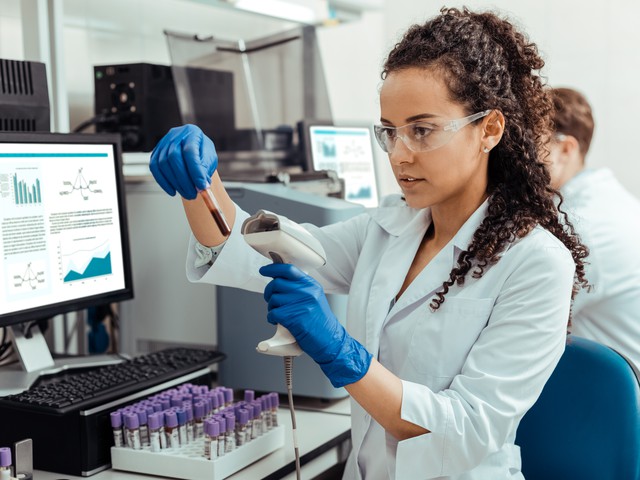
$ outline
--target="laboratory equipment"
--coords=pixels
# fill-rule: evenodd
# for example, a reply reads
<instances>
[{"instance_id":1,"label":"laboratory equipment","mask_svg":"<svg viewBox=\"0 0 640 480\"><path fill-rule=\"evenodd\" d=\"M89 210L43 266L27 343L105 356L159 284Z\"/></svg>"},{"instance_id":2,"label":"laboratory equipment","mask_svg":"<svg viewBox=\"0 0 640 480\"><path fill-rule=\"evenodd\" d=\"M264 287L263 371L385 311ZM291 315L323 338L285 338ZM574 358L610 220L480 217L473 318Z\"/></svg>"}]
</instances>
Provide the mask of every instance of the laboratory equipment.
<instances>
[{"instance_id":1,"label":"laboratory equipment","mask_svg":"<svg viewBox=\"0 0 640 480\"><path fill-rule=\"evenodd\" d=\"M0 444L13 442L26 437L33 438L35 447L34 458L34 468L73 475L88 476L108 468L110 463L109 450L114 441L114 424L110 414L119 407L168 388L179 385L187 381L204 385L211 384L213 365L225 358L223 354L217 351L179 347L138 356L118 364L100 367L86 371L82 370L65 370L42 378L32 387L23 393L0 398Z\"/></svg>"},{"instance_id":2,"label":"laboratory equipment","mask_svg":"<svg viewBox=\"0 0 640 480\"><path fill-rule=\"evenodd\" d=\"M94 117L78 128L95 124L98 132L120 133L122 137L122 146L124 151L139 152L150 152L169 129L186 123L179 111L177 86L171 68L165 65L141 63L94 66ZM201 128L210 135L215 132L224 132L233 128L234 122L233 87L232 73L210 69L189 68L183 72L198 97L198 104L203 114L199 120Z\"/></svg>"},{"instance_id":3,"label":"laboratory equipment","mask_svg":"<svg viewBox=\"0 0 640 480\"><path fill-rule=\"evenodd\" d=\"M321 243L299 225L285 217L264 210L260 210L244 221L241 230L245 240L251 247L275 263L287 263L295 265L303 271L318 268L326 263L325 253ZM277 325L277 331L271 339L261 341L256 348L261 353L280 356L299 356L302 352L295 339L287 329L281 325Z\"/></svg>"},{"instance_id":4,"label":"laboratory equipment","mask_svg":"<svg viewBox=\"0 0 640 480\"><path fill-rule=\"evenodd\" d=\"M8 328L25 372L33 372L52 365L53 361L43 337L39 332L37 322L63 313L133 298L127 219L123 186L119 136L111 134L86 135L39 133L0 133L0 222L2 229L0 264L4 287L0 291L0 325ZM2 391L13 386L26 388L27 375L16 375L3 380Z\"/></svg>"},{"instance_id":5,"label":"laboratory equipment","mask_svg":"<svg viewBox=\"0 0 640 480\"><path fill-rule=\"evenodd\" d=\"M0 59L0 131L23 132L33 132L37 131L50 132L50 108L45 64L40 62Z\"/></svg>"},{"instance_id":6,"label":"laboratory equipment","mask_svg":"<svg viewBox=\"0 0 640 480\"><path fill-rule=\"evenodd\" d=\"M367 207L376 207L378 203L378 192L373 149L372 131L370 127L362 125L338 126L316 121L302 121L299 126L301 143L305 153L307 170L328 170L335 171L339 177L345 181L344 198L349 201L359 203Z\"/></svg>"},{"instance_id":7,"label":"laboratory equipment","mask_svg":"<svg viewBox=\"0 0 640 480\"><path fill-rule=\"evenodd\" d=\"M262 294L228 287L216 287L217 297L217 328L218 348L227 353L227 359L219 365L219 376L221 383L237 389L253 388L257 391L274 391L286 394L286 385L282 378L282 362L277 357L262 355L255 350L255 346L261 341L273 335L273 326L266 321L267 308ZM318 226L339 222L365 212L365 208L361 205L330 197L325 197L290 188L280 184L245 184L226 182L225 186L232 200L247 212L255 212L261 209L276 212L297 223L308 222ZM325 399L344 398L347 394L343 388L335 389L314 361L305 354L296 359L296 380L293 386L293 393L297 395ZM347 296L330 294L326 296L332 310L343 325L346 320Z\"/></svg>"},{"instance_id":8,"label":"laboratory equipment","mask_svg":"<svg viewBox=\"0 0 640 480\"><path fill-rule=\"evenodd\" d=\"M214 36L165 31L178 95L178 102L183 122L198 125L214 141L219 158L218 172L224 181L264 181L266 175L283 171L302 172L302 161L296 140L295 124L304 118L332 118L324 71L317 42L315 26L304 26L266 36L237 39L225 39ZM188 74L191 68L232 73L233 90L226 97L232 102L234 115L223 122L218 122L214 129L207 129L208 117L216 106L202 101L209 96L217 97L228 92L226 85L209 85L209 92L202 90Z\"/></svg>"},{"instance_id":9,"label":"laboratory equipment","mask_svg":"<svg viewBox=\"0 0 640 480\"><path fill-rule=\"evenodd\" d=\"M155 431L160 435L162 425L166 425L164 447L159 440L153 445L144 445L140 448L136 442L126 445L114 445L111 449L113 469L125 470L176 478L205 478L222 479L284 445L282 427L278 427L278 421L272 422L258 434L250 437L246 435L246 401L233 402L233 390L219 385L214 388L186 383L158 393L118 409L112 415L126 416L129 411L144 408L151 409L160 408L149 415ZM201 407L203 420L203 434L195 437L176 437L173 431L182 410L191 411L195 401ZM184 408L169 407L163 410L159 401L177 398ZM278 394L272 392L261 396L258 400L277 406L270 400ZM225 400L224 404L214 404L209 400L222 395Z\"/></svg>"}]
</instances>

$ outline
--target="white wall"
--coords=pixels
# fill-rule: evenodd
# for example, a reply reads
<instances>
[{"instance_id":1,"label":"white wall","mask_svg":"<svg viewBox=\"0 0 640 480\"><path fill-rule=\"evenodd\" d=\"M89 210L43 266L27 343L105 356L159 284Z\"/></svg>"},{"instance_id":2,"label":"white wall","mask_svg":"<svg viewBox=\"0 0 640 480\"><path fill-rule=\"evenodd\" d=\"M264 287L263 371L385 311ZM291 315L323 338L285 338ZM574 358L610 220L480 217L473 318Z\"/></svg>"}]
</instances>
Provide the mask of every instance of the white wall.
<instances>
[{"instance_id":1,"label":"white wall","mask_svg":"<svg viewBox=\"0 0 640 480\"><path fill-rule=\"evenodd\" d=\"M20 0L0 0L0 58L6 59L19 60L24 59L23 55L22 38Z\"/></svg>"},{"instance_id":2,"label":"white wall","mask_svg":"<svg viewBox=\"0 0 640 480\"><path fill-rule=\"evenodd\" d=\"M474 9L499 9L520 25L538 45L547 62L543 72L551 86L569 86L582 91L592 103L597 123L591 150L587 160L593 166L609 166L617 176L635 195L640 197L640 159L635 147L640 97L635 86L640 73L639 33L640 3L635 0L616 0L585 3L578 0L540 0L529 2L467 0L465 4ZM166 28L187 32L211 33L226 38L261 36L289 24L207 7L197 2L175 0L64 0L65 20L64 39L71 128L92 115L93 97L92 66L98 64L135 62L170 63L162 30ZM365 14L359 22L320 29L319 37L335 120L346 122L375 122L379 116L378 93L380 67L386 53L408 25L435 15L443 3L426 0L388 0L383 12ZM23 58L20 19L20 0L0 0L0 58ZM379 150L377 164L382 194L397 190L385 157Z\"/></svg>"},{"instance_id":3,"label":"white wall","mask_svg":"<svg viewBox=\"0 0 640 480\"><path fill-rule=\"evenodd\" d=\"M451 3L446 6L467 6L475 11L493 9L504 13L524 29L538 46L546 61L543 73L551 86L567 86L581 91L592 104L596 125L594 137L586 163L593 166L609 166L620 180L636 197L640 197L640 155L637 148L638 128L637 114L640 110L640 95L636 86L640 75L640 31L637 24L640 19L640 2L633 0L615 0L591 2L576 0L543 0L529 1L497 0L490 2L468 0L463 3ZM422 21L438 13L443 2L415 0L387 0L384 14L386 47L390 48L399 35L409 24Z\"/></svg>"}]
</instances>

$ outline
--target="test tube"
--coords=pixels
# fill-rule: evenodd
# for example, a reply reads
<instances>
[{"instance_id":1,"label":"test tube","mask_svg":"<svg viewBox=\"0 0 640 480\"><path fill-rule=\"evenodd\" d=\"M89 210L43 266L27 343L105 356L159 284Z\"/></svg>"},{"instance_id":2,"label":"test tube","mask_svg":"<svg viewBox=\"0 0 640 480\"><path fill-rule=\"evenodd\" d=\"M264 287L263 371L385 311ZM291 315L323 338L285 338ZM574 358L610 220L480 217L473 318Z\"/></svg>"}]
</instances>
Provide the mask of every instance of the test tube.
<instances>
[{"instance_id":1,"label":"test tube","mask_svg":"<svg viewBox=\"0 0 640 480\"><path fill-rule=\"evenodd\" d=\"M138 407L134 412L138 415L140 436L141 442L143 446L149 446L149 433L147 424L148 420L146 408L142 408Z\"/></svg>"},{"instance_id":2,"label":"test tube","mask_svg":"<svg viewBox=\"0 0 640 480\"><path fill-rule=\"evenodd\" d=\"M228 413L224 415L226 424L226 431L224 436L225 442L225 453L228 453L232 451L236 448L235 419L236 420L234 413Z\"/></svg>"},{"instance_id":3,"label":"test tube","mask_svg":"<svg viewBox=\"0 0 640 480\"><path fill-rule=\"evenodd\" d=\"M236 424L236 440L237 446L241 446L245 444L250 439L249 426L248 428L249 416L249 411L243 408L237 409L237 417L238 421Z\"/></svg>"},{"instance_id":4,"label":"test tube","mask_svg":"<svg viewBox=\"0 0 640 480\"><path fill-rule=\"evenodd\" d=\"M205 189L199 192L211 214L220 231L225 237L230 235L231 229L217 200L213 194L210 187Z\"/></svg>"},{"instance_id":5,"label":"test tube","mask_svg":"<svg viewBox=\"0 0 640 480\"><path fill-rule=\"evenodd\" d=\"M203 418L205 415L205 402L197 402L194 406L194 412L195 434L195 439L202 438L203 434Z\"/></svg>"},{"instance_id":6,"label":"test tube","mask_svg":"<svg viewBox=\"0 0 640 480\"><path fill-rule=\"evenodd\" d=\"M188 443L187 432L187 425L186 427L187 420L187 416L186 411L182 408L175 408L175 412L177 416L178 422L178 436L180 445L185 445Z\"/></svg>"},{"instance_id":7,"label":"test tube","mask_svg":"<svg viewBox=\"0 0 640 480\"><path fill-rule=\"evenodd\" d=\"M222 457L225 453L225 444L224 437L226 430L226 420L224 416L220 415L214 415L213 418L219 426L218 438L217 447L217 457Z\"/></svg>"},{"instance_id":8,"label":"test tube","mask_svg":"<svg viewBox=\"0 0 640 480\"><path fill-rule=\"evenodd\" d=\"M263 423L262 428L263 432L267 432L267 431L272 429L271 412L270 406L271 400L269 396L264 395L259 398L262 408L262 417Z\"/></svg>"},{"instance_id":9,"label":"test tube","mask_svg":"<svg viewBox=\"0 0 640 480\"><path fill-rule=\"evenodd\" d=\"M165 419L165 432L166 444L168 449L175 448L179 447L178 426L178 422L177 415L175 411L165 411L164 415Z\"/></svg>"},{"instance_id":10,"label":"test tube","mask_svg":"<svg viewBox=\"0 0 640 480\"><path fill-rule=\"evenodd\" d=\"M111 412L110 417L111 424L113 432L114 444L115 447L120 447L124 446L122 426L123 422L122 421L122 415L120 411L114 411L116 412Z\"/></svg>"},{"instance_id":11,"label":"test tube","mask_svg":"<svg viewBox=\"0 0 640 480\"><path fill-rule=\"evenodd\" d=\"M255 401L250 404L254 406L253 419L253 431L257 437L263 434L262 424L263 426L262 417L262 406L259 401Z\"/></svg>"},{"instance_id":12,"label":"test tube","mask_svg":"<svg viewBox=\"0 0 640 480\"><path fill-rule=\"evenodd\" d=\"M277 412L279 405L279 398L278 393L272 391L269 395L271 400L270 404L271 416L271 423L273 428L278 427L278 416Z\"/></svg>"},{"instance_id":13,"label":"test tube","mask_svg":"<svg viewBox=\"0 0 640 480\"><path fill-rule=\"evenodd\" d=\"M186 427L187 431L186 430L187 443L190 443L195 440L195 429L193 409L190 402L186 402L183 407L186 413L187 419Z\"/></svg>"},{"instance_id":14,"label":"test tube","mask_svg":"<svg viewBox=\"0 0 640 480\"><path fill-rule=\"evenodd\" d=\"M0 480L8 480L11 478L12 460L11 452L10 448L4 447L0 449Z\"/></svg>"},{"instance_id":15,"label":"test tube","mask_svg":"<svg viewBox=\"0 0 640 480\"><path fill-rule=\"evenodd\" d=\"M128 442L129 447L138 450L142 449L139 425L139 418L137 413L126 413L122 416L124 417L125 430Z\"/></svg>"},{"instance_id":16,"label":"test tube","mask_svg":"<svg viewBox=\"0 0 640 480\"><path fill-rule=\"evenodd\" d=\"M148 426L149 432L150 450L153 452L157 452L161 451L161 437L163 434L162 429L161 418L160 416L164 414L154 413L148 416Z\"/></svg>"},{"instance_id":17,"label":"test tube","mask_svg":"<svg viewBox=\"0 0 640 480\"><path fill-rule=\"evenodd\" d=\"M205 432L205 457L212 460L216 459L220 450L220 445L224 445L223 441L221 442L219 437L220 435L220 423L211 418L206 420L204 428Z\"/></svg>"}]
</instances>

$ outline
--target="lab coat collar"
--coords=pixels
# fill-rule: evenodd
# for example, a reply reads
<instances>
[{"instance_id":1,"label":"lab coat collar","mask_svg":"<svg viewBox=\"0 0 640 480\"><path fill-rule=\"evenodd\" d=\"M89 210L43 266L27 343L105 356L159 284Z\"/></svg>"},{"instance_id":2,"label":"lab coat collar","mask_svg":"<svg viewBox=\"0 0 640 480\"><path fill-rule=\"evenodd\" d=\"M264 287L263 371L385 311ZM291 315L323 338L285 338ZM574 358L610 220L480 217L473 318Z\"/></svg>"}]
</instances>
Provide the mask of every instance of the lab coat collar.
<instances>
[{"instance_id":1,"label":"lab coat collar","mask_svg":"<svg viewBox=\"0 0 640 480\"><path fill-rule=\"evenodd\" d=\"M474 235L476 231L486 216L488 208L489 198L487 198L466 221L458 231L451 241L450 243L454 246L454 256L452 260L452 267L458 256L459 256L460 252L467 249L471 243Z\"/></svg>"},{"instance_id":2,"label":"lab coat collar","mask_svg":"<svg viewBox=\"0 0 640 480\"><path fill-rule=\"evenodd\" d=\"M454 237L421 273L412 283L387 315L389 302L395 293L399 291L422 239L432 220L430 208L419 210L409 208L398 196L395 200L385 201L377 210L370 213L373 220L382 228L394 237L379 264L371 286L367 311L370 320L367 324L366 335L366 347L373 352L378 352L380 331L385 320L409 304L435 291L447 278L460 252L468 247L476 230L486 215L488 201L484 202L469 218Z\"/></svg>"},{"instance_id":3,"label":"lab coat collar","mask_svg":"<svg viewBox=\"0 0 640 480\"><path fill-rule=\"evenodd\" d=\"M488 198L476 210L466 221L450 241L429 263L401 296L390 312L389 318L397 312L423 298L434 294L449 277L451 270L456 264L460 253L468 248L477 229L485 218L488 207Z\"/></svg>"},{"instance_id":4,"label":"lab coat collar","mask_svg":"<svg viewBox=\"0 0 640 480\"><path fill-rule=\"evenodd\" d=\"M408 228L412 229L416 227L412 223L416 217L420 217L419 223L424 223L425 218L427 227L431 222L431 214L429 208L423 209L414 209L408 206L400 195L390 195L383 200L378 208L369 210L369 214L374 221L389 234L396 237L401 236Z\"/></svg>"}]
</instances>

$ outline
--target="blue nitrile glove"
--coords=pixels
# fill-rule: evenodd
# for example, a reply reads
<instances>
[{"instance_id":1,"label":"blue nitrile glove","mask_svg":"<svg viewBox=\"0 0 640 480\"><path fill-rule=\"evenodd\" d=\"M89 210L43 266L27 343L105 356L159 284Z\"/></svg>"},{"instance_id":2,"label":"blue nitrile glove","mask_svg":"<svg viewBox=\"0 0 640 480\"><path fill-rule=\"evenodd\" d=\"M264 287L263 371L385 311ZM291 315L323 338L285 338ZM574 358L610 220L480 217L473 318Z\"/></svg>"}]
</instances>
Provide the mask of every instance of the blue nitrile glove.
<instances>
[{"instance_id":1,"label":"blue nitrile glove","mask_svg":"<svg viewBox=\"0 0 640 480\"><path fill-rule=\"evenodd\" d=\"M350 336L331 311L323 289L317 281L291 264L274 263L261 267L260 274L274 278L265 288L264 297L268 304L268 321L273 324L280 324L288 329L296 339L300 347L319 365L334 387L340 387L359 381L367 372L373 356L357 341Z\"/></svg>"},{"instance_id":2,"label":"blue nitrile glove","mask_svg":"<svg viewBox=\"0 0 640 480\"><path fill-rule=\"evenodd\" d=\"M155 179L165 192L172 196L177 192L186 199L192 200L196 198L198 190L205 190L210 184L210 180L218 164L218 159L213 142L196 125L188 125L172 128L158 143L151 154L150 169Z\"/></svg>"}]
</instances>

